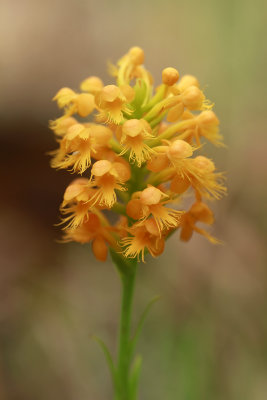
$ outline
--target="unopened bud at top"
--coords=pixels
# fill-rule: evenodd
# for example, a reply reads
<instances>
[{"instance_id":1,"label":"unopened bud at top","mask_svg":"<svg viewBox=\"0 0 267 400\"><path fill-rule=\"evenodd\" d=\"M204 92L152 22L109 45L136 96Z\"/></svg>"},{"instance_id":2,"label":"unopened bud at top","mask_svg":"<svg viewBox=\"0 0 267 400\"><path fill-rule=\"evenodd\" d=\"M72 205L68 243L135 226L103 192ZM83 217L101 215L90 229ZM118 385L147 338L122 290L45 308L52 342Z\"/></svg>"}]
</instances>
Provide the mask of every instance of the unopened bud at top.
<instances>
[{"instance_id":1,"label":"unopened bud at top","mask_svg":"<svg viewBox=\"0 0 267 400\"><path fill-rule=\"evenodd\" d=\"M176 69L171 67L166 67L162 72L162 82L167 85L170 86L174 85L178 80L179 78L179 73Z\"/></svg>"},{"instance_id":2,"label":"unopened bud at top","mask_svg":"<svg viewBox=\"0 0 267 400\"><path fill-rule=\"evenodd\" d=\"M144 63L144 52L142 48L135 46L136 47L132 47L129 51L129 54L133 63L136 65L140 65Z\"/></svg>"}]
</instances>

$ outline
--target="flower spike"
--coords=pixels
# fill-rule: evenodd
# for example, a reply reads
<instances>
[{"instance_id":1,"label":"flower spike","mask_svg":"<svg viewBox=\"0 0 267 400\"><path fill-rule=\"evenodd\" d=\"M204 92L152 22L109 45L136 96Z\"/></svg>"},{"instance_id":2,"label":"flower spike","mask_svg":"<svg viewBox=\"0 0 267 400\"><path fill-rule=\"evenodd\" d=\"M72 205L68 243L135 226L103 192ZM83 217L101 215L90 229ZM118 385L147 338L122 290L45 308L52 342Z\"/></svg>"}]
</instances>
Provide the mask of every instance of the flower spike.
<instances>
[{"instance_id":1,"label":"flower spike","mask_svg":"<svg viewBox=\"0 0 267 400\"><path fill-rule=\"evenodd\" d=\"M76 241L82 243L91 243L93 252L98 260L104 261L107 256L108 248L125 257L144 261L147 252L154 257L159 256L164 250L165 240L175 231L180 229L180 239L187 242L195 231L213 243L220 242L199 226L198 222L210 225L214 223L214 216L209 207L203 200L218 200L226 193L224 173L217 171L214 162L203 154L204 142L208 141L217 146L223 146L222 136L219 131L219 120L212 109L213 105L206 97L197 78L191 75L181 76L176 68L170 67L162 69L162 81L154 92L153 77L144 65L145 58L143 49L135 45L114 65L109 64L109 70L117 81L106 85L96 76L86 77L80 85L81 94L67 87L60 89L54 99L64 114L49 124L55 135L58 148L52 152L51 166L58 169L66 169L81 176L73 181L66 189L61 206L64 241ZM188 211L183 198L193 197L193 204ZM112 213L117 215L109 218Z\"/></svg>"}]
</instances>

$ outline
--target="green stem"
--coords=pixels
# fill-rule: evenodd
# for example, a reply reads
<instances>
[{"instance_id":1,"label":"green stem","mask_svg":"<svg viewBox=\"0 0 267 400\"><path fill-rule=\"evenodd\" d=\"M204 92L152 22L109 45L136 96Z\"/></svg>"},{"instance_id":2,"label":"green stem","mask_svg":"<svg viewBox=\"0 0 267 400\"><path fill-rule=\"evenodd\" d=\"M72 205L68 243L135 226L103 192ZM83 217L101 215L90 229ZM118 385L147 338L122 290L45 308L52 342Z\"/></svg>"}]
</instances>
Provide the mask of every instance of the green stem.
<instances>
[{"instance_id":1,"label":"green stem","mask_svg":"<svg viewBox=\"0 0 267 400\"><path fill-rule=\"evenodd\" d=\"M152 108L160 101L164 98L165 95L168 88L166 85L162 84L159 88L158 90L154 96L145 107L142 108L143 112L147 112L148 111Z\"/></svg>"},{"instance_id":2,"label":"green stem","mask_svg":"<svg viewBox=\"0 0 267 400\"><path fill-rule=\"evenodd\" d=\"M131 325L132 305L134 290L135 280L137 265L137 259L130 260L124 258L117 253L111 252L112 258L120 274L122 285L122 300L120 320L118 356L117 367L117 392L115 396L115 400L130 400L131 396L130 389L130 369L132 358L131 349L132 351L131 342Z\"/></svg>"},{"instance_id":3,"label":"green stem","mask_svg":"<svg viewBox=\"0 0 267 400\"><path fill-rule=\"evenodd\" d=\"M189 120L180 121L177 123L172 125L164 131L155 139L147 142L147 143L150 147L154 147L160 145L162 140L164 139L165 140L171 139L175 134L180 132L188 128L192 125L192 123L191 119L187 119Z\"/></svg>"},{"instance_id":4,"label":"green stem","mask_svg":"<svg viewBox=\"0 0 267 400\"><path fill-rule=\"evenodd\" d=\"M113 138L111 139L110 139L109 143L113 151L119 154L122 150L122 148L120 144Z\"/></svg>"},{"instance_id":5,"label":"green stem","mask_svg":"<svg viewBox=\"0 0 267 400\"><path fill-rule=\"evenodd\" d=\"M126 211L126 207L121 203L117 202L113 205L112 210L113 211L117 213L122 215L126 215L127 217Z\"/></svg>"},{"instance_id":6,"label":"green stem","mask_svg":"<svg viewBox=\"0 0 267 400\"><path fill-rule=\"evenodd\" d=\"M129 400L130 396L129 389L129 375L131 359L130 356L130 350L131 320L132 302L134 289L135 275L135 269L133 272L122 277L122 305L121 310L120 331L119 342L118 365L118 370L119 384L121 393L120 400Z\"/></svg>"}]
</instances>

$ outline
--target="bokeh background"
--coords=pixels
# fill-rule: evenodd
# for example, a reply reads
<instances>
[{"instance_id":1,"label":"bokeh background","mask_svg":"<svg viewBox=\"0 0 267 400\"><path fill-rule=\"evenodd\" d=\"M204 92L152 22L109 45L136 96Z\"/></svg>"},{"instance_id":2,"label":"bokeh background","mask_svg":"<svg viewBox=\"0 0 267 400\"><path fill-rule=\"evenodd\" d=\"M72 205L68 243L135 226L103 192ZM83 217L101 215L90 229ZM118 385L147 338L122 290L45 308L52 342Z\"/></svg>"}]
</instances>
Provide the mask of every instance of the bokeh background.
<instances>
[{"instance_id":1,"label":"bokeh background","mask_svg":"<svg viewBox=\"0 0 267 400\"><path fill-rule=\"evenodd\" d=\"M161 71L166 66L178 67L180 74L191 73L198 77L208 97L216 103L216 110L228 149L206 148L220 169L228 171L228 197L214 205L217 220L213 233L226 243L222 246L213 246L197 235L187 244L181 243L175 234L168 243L165 253L158 259L149 259L139 270L134 316L136 320L149 300L156 294L162 297L148 317L138 349L145 356L140 386L140 398L146 400L265 400L267 396L267 300L266 213L267 187L266 84L267 58L266 54L267 8L265 1L233 0L142 1L102 0L2 0L0 8L1 99L0 172L1 176L0 217L0 400L111 400L111 384L104 358L91 335L96 334L106 341L114 354L120 295L119 279L110 261L103 263L95 262L89 247L76 244L60 245L56 241L60 236L59 228L54 226L58 219L58 208L65 188L72 178L68 173L50 170L48 152L56 146L48 126L48 121L60 115L51 98L63 86L78 88L80 81L90 75L99 75L107 84L111 82L106 70L106 60L115 61L133 45L144 47L147 65L159 84Z\"/></svg>"}]
</instances>

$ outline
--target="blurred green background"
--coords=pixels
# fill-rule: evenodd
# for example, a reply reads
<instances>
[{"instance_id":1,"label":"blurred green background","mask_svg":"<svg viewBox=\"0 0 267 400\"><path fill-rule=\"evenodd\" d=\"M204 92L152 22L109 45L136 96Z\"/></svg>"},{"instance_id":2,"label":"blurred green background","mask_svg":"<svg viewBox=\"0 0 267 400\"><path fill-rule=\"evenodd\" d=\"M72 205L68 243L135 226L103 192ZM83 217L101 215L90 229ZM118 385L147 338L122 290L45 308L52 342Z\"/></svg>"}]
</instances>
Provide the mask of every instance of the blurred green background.
<instances>
[{"instance_id":1,"label":"blurred green background","mask_svg":"<svg viewBox=\"0 0 267 400\"><path fill-rule=\"evenodd\" d=\"M166 66L178 67L180 74L191 73L198 77L205 92L215 103L215 108L228 149L214 149L207 145L204 150L213 158L220 169L228 171L228 197L213 205L217 220L213 233L226 243L222 246L214 246L196 235L188 244L180 243L177 234L171 238L163 255L157 259L149 259L139 269L134 316L136 320L151 297L158 293L162 297L148 317L138 349L145 356L140 388L140 400L265 400L267 396L267 319L266 210L267 196L266 75L267 6L265 1L231 0L177 1L65 0L3 0L0 7L1 53L1 152L0 241L0 400L108 400L112 398L111 385L103 354L91 337L95 333L107 342L114 354L120 296L119 280L110 261L103 264L95 261L88 246L55 243L60 236L59 228L52 225L58 222L58 208L65 188L72 178L68 173L51 170L46 153L55 147L53 136L48 129L48 120L60 115L51 98L63 86L78 88L80 81L90 75L99 75L107 84L111 82L106 70L106 60L115 61L133 45L144 47L146 58L145 63L159 84L161 71Z\"/></svg>"}]
</instances>

